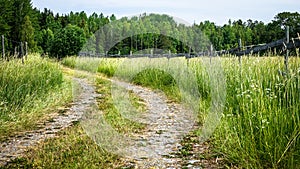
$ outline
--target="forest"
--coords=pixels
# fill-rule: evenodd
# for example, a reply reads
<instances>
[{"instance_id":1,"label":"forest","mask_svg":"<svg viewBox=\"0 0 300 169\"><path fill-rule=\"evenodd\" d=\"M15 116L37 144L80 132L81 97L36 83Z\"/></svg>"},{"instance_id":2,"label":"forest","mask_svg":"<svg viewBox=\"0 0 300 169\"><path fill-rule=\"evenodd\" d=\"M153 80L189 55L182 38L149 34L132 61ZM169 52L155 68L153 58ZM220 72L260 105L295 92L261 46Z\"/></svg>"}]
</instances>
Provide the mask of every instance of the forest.
<instances>
[{"instance_id":1,"label":"forest","mask_svg":"<svg viewBox=\"0 0 300 169\"><path fill-rule=\"evenodd\" d=\"M110 37L98 37L95 33L106 25L117 20L116 15L107 16L99 11L95 11L93 14L89 15L83 11L79 12L72 12L65 14L54 13L49 9L40 10L32 6L31 0L14 0L8 1L4 0L0 0L0 6L2 10L0 12L0 35L4 35L5 39L5 51L8 55L12 55L16 47L18 47L20 42L27 42L30 53L38 53L61 58L66 56L77 55L85 43L90 39L94 39L94 41L101 41L101 39L107 39ZM216 50L227 50L233 48L238 47L238 39L241 39L243 46L266 43L281 39L285 36L285 27L290 26L290 37L297 37L300 30L300 14L297 12L283 12L277 14L270 23L264 23L260 21L250 19L246 21L238 20L229 20L227 24L217 26L214 22L206 21L195 23L192 26L206 35ZM183 53L189 50L180 42L168 37L162 37L162 31L155 34L151 33L128 38L119 43L114 49L110 49L110 51L106 51L105 47L95 46L91 50L97 53L124 54L129 54L130 50L134 52L146 48L167 48L173 53ZM188 33L185 25L176 23L172 17L166 15L146 14L142 14L131 18L120 18L123 28L130 30L157 29L152 26L153 20L163 23L166 32L175 32L184 36ZM190 33L188 37L193 37Z\"/></svg>"}]
</instances>

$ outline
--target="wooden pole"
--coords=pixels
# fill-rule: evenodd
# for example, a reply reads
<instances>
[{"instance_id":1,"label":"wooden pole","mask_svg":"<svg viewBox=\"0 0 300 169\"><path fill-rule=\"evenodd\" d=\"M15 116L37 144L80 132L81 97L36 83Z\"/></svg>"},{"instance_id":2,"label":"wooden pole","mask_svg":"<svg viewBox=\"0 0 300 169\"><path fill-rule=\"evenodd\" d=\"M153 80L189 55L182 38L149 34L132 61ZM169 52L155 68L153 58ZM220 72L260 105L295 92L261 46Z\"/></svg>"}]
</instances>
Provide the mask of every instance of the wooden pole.
<instances>
[{"instance_id":1,"label":"wooden pole","mask_svg":"<svg viewBox=\"0 0 300 169\"><path fill-rule=\"evenodd\" d=\"M286 72L288 72L288 63L289 51L290 50L286 49L286 53L284 61ZM289 42L289 26L287 26L286 29L286 43L288 46Z\"/></svg>"},{"instance_id":2,"label":"wooden pole","mask_svg":"<svg viewBox=\"0 0 300 169\"><path fill-rule=\"evenodd\" d=\"M2 37L2 57L4 61L5 58L5 48L4 39L4 35L0 36Z\"/></svg>"},{"instance_id":3,"label":"wooden pole","mask_svg":"<svg viewBox=\"0 0 300 169\"><path fill-rule=\"evenodd\" d=\"M24 63L24 54L23 51L24 53L23 48L23 42L20 42L20 56L22 60L23 65Z\"/></svg>"},{"instance_id":4,"label":"wooden pole","mask_svg":"<svg viewBox=\"0 0 300 169\"><path fill-rule=\"evenodd\" d=\"M27 61L28 49L28 44L29 43L25 42L25 58Z\"/></svg>"},{"instance_id":5,"label":"wooden pole","mask_svg":"<svg viewBox=\"0 0 300 169\"><path fill-rule=\"evenodd\" d=\"M210 48L210 64L212 60L213 50L213 45L211 43Z\"/></svg>"},{"instance_id":6,"label":"wooden pole","mask_svg":"<svg viewBox=\"0 0 300 169\"><path fill-rule=\"evenodd\" d=\"M242 42L240 37L238 41L238 45L240 52L242 49Z\"/></svg>"},{"instance_id":7,"label":"wooden pole","mask_svg":"<svg viewBox=\"0 0 300 169\"><path fill-rule=\"evenodd\" d=\"M238 43L239 51L242 51L242 44L241 39L240 37ZM239 63L241 66L241 55L239 55Z\"/></svg>"},{"instance_id":8,"label":"wooden pole","mask_svg":"<svg viewBox=\"0 0 300 169\"><path fill-rule=\"evenodd\" d=\"M18 48L19 47L15 46L14 53L14 58L17 58L18 56L18 51L17 53Z\"/></svg>"}]
</instances>

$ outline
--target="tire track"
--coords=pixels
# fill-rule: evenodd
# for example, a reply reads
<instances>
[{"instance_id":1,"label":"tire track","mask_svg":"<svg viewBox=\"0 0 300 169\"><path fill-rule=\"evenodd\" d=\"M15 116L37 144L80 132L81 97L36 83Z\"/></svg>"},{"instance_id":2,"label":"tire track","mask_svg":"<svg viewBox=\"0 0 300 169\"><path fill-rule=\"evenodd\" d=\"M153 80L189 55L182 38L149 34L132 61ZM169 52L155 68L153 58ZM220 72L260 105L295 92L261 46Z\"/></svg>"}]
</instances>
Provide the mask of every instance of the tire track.
<instances>
[{"instance_id":1,"label":"tire track","mask_svg":"<svg viewBox=\"0 0 300 169\"><path fill-rule=\"evenodd\" d=\"M145 101L148 108L148 111L140 118L142 123L145 123L147 126L145 131L135 135L131 140L131 144L125 148L127 158L132 159L135 163L135 168L182 168L182 160L174 155L181 147L180 142L185 135L193 129L196 124L195 120L196 120L192 113L185 109L182 105L172 102L168 102L168 99L160 93L154 92L148 89L128 83L117 81L111 81L114 83L126 89L132 91Z\"/></svg>"},{"instance_id":2,"label":"tire track","mask_svg":"<svg viewBox=\"0 0 300 169\"><path fill-rule=\"evenodd\" d=\"M131 161L129 168L137 168L141 169L156 168L167 168L171 169L176 168L202 168L199 160L191 159L192 165L183 165L183 159L175 155L182 147L180 142L184 136L188 134L191 130L195 129L196 123L196 119L191 112L190 112L181 105L170 101L161 93L153 91L143 87L124 82L113 80L110 81L123 89L132 91L146 103L147 108L147 112L143 113L139 120L143 123L147 125L146 129L142 132L131 135L130 144L122 148L125 153L125 161ZM81 93L73 103L70 109L65 114L57 116L52 120L39 125L39 129L22 133L14 137L9 138L8 141L0 143L0 166L3 166L15 159L23 156L29 148L48 138L56 137L56 133L71 125L75 122L81 121L85 114L95 107L98 94L96 94L94 86L87 83L85 79L73 78L79 84L82 89ZM209 164L204 165L209 167Z\"/></svg>"},{"instance_id":3,"label":"tire track","mask_svg":"<svg viewBox=\"0 0 300 169\"><path fill-rule=\"evenodd\" d=\"M75 122L78 122L81 118L84 112L88 111L89 107L95 104L95 98L98 96L95 92L95 88L91 85L87 83L85 79L74 78L75 82L79 84L82 91L78 97L74 101L71 107L67 112L52 119L48 121L38 125L39 129L25 132L23 132L13 137L7 139L7 141L0 143L0 166L3 166L15 159L23 156L28 149L28 148L36 145L40 142L46 139L55 137L58 132L70 126Z\"/></svg>"}]
</instances>

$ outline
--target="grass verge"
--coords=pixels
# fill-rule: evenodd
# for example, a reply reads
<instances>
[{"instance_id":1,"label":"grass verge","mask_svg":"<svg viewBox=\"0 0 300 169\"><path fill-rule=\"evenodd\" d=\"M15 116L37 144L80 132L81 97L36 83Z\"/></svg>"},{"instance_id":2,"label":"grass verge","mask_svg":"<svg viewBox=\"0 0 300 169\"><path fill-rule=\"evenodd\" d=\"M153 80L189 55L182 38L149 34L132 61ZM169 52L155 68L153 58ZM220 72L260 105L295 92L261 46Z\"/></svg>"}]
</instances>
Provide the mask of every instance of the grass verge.
<instances>
[{"instance_id":1,"label":"grass verge","mask_svg":"<svg viewBox=\"0 0 300 169\"><path fill-rule=\"evenodd\" d=\"M23 65L20 60L12 60L9 62L5 62L1 63L0 72L0 141L6 140L5 138L18 132L34 129L37 123L38 123L46 119L50 113L55 113L56 108L63 106L72 100L72 85L70 79L64 77L59 65L47 59L43 59L38 56L32 55L31 54Z\"/></svg>"}]
</instances>

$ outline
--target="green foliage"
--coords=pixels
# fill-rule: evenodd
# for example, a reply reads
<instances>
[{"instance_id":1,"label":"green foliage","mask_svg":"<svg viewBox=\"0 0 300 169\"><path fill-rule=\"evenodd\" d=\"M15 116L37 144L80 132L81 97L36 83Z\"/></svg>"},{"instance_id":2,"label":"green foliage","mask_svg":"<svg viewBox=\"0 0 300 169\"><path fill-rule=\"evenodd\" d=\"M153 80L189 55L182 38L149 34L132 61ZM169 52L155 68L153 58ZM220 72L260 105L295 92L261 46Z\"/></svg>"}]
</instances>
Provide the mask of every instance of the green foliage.
<instances>
[{"instance_id":1,"label":"green foliage","mask_svg":"<svg viewBox=\"0 0 300 169\"><path fill-rule=\"evenodd\" d=\"M85 42L85 37L84 33L82 29L76 26L70 25L66 26L68 27L62 29L59 31L54 35L54 39L51 47L50 54L53 57L62 58L68 56L77 55L83 46Z\"/></svg>"},{"instance_id":2,"label":"green foliage","mask_svg":"<svg viewBox=\"0 0 300 169\"><path fill-rule=\"evenodd\" d=\"M176 23L172 17L166 15L152 14L147 15L143 14L138 17L128 18L125 17L120 19L118 22L114 22L100 29L96 34L96 48L100 44L104 51L111 55L129 55L131 50L134 54L135 52L142 53L144 52L149 54L151 50L155 53L166 54L170 52L175 53L188 53L190 49L189 49L188 43L193 50L198 52L207 48L208 44L208 40L201 33L196 26L191 27L181 24ZM97 49L96 50L95 53L99 53Z\"/></svg>"},{"instance_id":3,"label":"green foliage","mask_svg":"<svg viewBox=\"0 0 300 169\"><path fill-rule=\"evenodd\" d=\"M101 59L89 58L70 57L65 57L67 58L63 58L61 62L62 64L71 68L77 69L79 70L83 70L96 73L99 66L102 61Z\"/></svg>"},{"instance_id":4,"label":"green foliage","mask_svg":"<svg viewBox=\"0 0 300 169\"><path fill-rule=\"evenodd\" d=\"M12 18L12 1L0 0L0 6L2 10L0 12L0 34L3 35L3 34L8 35L10 31L11 27L11 26L9 22Z\"/></svg>"},{"instance_id":5,"label":"green foliage","mask_svg":"<svg viewBox=\"0 0 300 169\"><path fill-rule=\"evenodd\" d=\"M216 50L229 49L238 47L237 43L239 38L241 38L243 46L266 43L274 41L280 39L284 38L285 34L285 27L290 25L290 37L297 37L297 32L299 32L300 14L297 12L292 13L290 12L282 12L275 16L273 21L267 24L260 21L253 21L250 19L245 22L241 20L234 21L232 22L231 20L226 24L222 26L218 26L211 22L207 21L201 22L199 25L200 29L207 35L214 46Z\"/></svg>"},{"instance_id":6,"label":"green foliage","mask_svg":"<svg viewBox=\"0 0 300 169\"><path fill-rule=\"evenodd\" d=\"M48 29L45 30L44 28L41 32L42 34L41 36L42 38L39 45L40 45L43 51L43 53L50 53L51 47L52 44L54 39L54 35L52 31L50 31L52 30L48 28Z\"/></svg>"},{"instance_id":7,"label":"green foliage","mask_svg":"<svg viewBox=\"0 0 300 169\"><path fill-rule=\"evenodd\" d=\"M37 59L30 59L26 61L26 64L22 64L20 61L16 61L6 62L2 63L0 69L0 97L2 105L2 115L6 116L11 112L18 110L21 110L23 106L27 104L36 98L42 97L54 88L62 84L63 80L62 73L56 65L45 60ZM6 111L3 111L3 107Z\"/></svg>"},{"instance_id":8,"label":"green foliage","mask_svg":"<svg viewBox=\"0 0 300 169\"><path fill-rule=\"evenodd\" d=\"M15 41L19 42L22 40L24 33L25 32L22 33L24 26L29 28L28 32L29 34L33 32L35 30L32 30L30 24L32 24L33 10L31 3L31 0L13 0L11 9L13 10L12 13L12 20L8 21L8 22L11 27L9 38ZM14 50L14 47L19 45L20 44L13 43L12 45L12 49L10 50ZM31 45L35 44L34 43L31 38L30 40ZM25 39L29 37L30 38L31 35L28 36L28 37L24 37Z\"/></svg>"},{"instance_id":9,"label":"green foliage","mask_svg":"<svg viewBox=\"0 0 300 169\"><path fill-rule=\"evenodd\" d=\"M97 78L96 80L97 84L97 93L98 93L104 96L102 97L97 100L99 109L100 111L104 112L104 116L107 122L111 124L115 130L116 129L119 132L125 133L132 132L138 132L143 129L145 128L145 124L134 121L133 121L122 116L122 115L115 106L115 104L113 100L111 95L112 87L113 87L110 81L101 78ZM141 107L142 105L141 104L137 102L137 96L131 93L130 97L129 99L133 101L133 105L137 107ZM129 109L127 106L124 110L126 109L131 112L136 111L136 113L144 113L142 112L138 112L138 110L133 109ZM140 110L145 110L145 108L141 108ZM123 112L121 113L125 113L127 112ZM114 89L117 90L119 89ZM118 98L113 98L116 99Z\"/></svg>"},{"instance_id":10,"label":"green foliage","mask_svg":"<svg viewBox=\"0 0 300 169\"><path fill-rule=\"evenodd\" d=\"M33 51L36 47L36 42L34 40L34 29L30 20L29 16L27 14L24 19L24 23L21 28L21 40L22 42L26 42L28 43L28 47L29 49L33 49Z\"/></svg>"},{"instance_id":11,"label":"green foliage","mask_svg":"<svg viewBox=\"0 0 300 169\"><path fill-rule=\"evenodd\" d=\"M62 59L61 64L70 68L75 68L76 64L76 57L66 57ZM84 70L83 68L82 70Z\"/></svg>"},{"instance_id":12,"label":"green foliage","mask_svg":"<svg viewBox=\"0 0 300 169\"><path fill-rule=\"evenodd\" d=\"M140 85L162 90L170 97L175 98L179 96L175 96L179 93L174 92L175 88L177 90L178 87L174 78L168 73L158 69L155 69L149 68L138 73L137 75L133 77L132 82L138 85Z\"/></svg>"},{"instance_id":13,"label":"green foliage","mask_svg":"<svg viewBox=\"0 0 300 169\"><path fill-rule=\"evenodd\" d=\"M284 70L283 58L275 57L270 57L266 58L243 58L241 66L237 61L230 58L223 58L222 63L226 79L226 90L227 96L221 122L211 139L215 151L222 156L229 165L234 165L243 168L297 168L300 164L299 158L300 154L300 111L299 107L300 97L300 79L299 58L294 58L290 59L290 69L288 74L283 73L279 70ZM196 74L199 92L201 95L199 121L201 122L210 108L211 95L210 80L200 59L191 59L189 65L190 69ZM132 82L154 88L163 90L170 97L169 92L172 87L176 86L171 76L165 72L155 69L145 69L132 78ZM102 67L101 73L110 72L109 69L116 69L123 60L111 59L106 59L110 61L103 60L99 66ZM127 73L134 69L132 65L123 65L121 77L126 76L132 77ZM180 100L180 91L172 90L173 96ZM178 68L183 67L184 62L173 62L182 64L171 65ZM184 83L190 83L188 80Z\"/></svg>"},{"instance_id":14,"label":"green foliage","mask_svg":"<svg viewBox=\"0 0 300 169\"><path fill-rule=\"evenodd\" d=\"M33 8L30 0L12 0L10 1L0 0L0 34L13 41L6 41L6 51L12 53L19 44L14 42L28 41L29 50L33 52L39 51L45 54L51 54L56 57L62 57L76 53L80 50L75 47L76 52L70 52L70 46L75 46L69 41L62 41L56 38L53 40L52 33L60 38L64 38L69 36L68 31L62 31L69 25L73 25L79 27L84 33L83 39L90 43L85 46L84 51L93 51L98 54L103 54L108 51L111 54L115 54L128 55L130 51L134 52L146 49L160 49L169 50L174 53L188 53L189 49L185 43L186 42L198 45L193 46L198 51L207 50L207 43L211 42L216 50L220 50L234 48L238 47L238 39L241 38L243 47L244 46L266 43L283 38L285 34L284 30L286 26L290 26L290 33L291 37L296 37L298 32L300 32L299 25L300 14L297 12L282 12L277 14L271 22L266 24L260 21L253 21L250 19L245 22L241 20L230 21L222 26L215 25L215 23L207 21L201 22L192 26L195 31L191 31L181 24L176 23L172 17L166 15L148 14L150 15L142 14L138 17L129 18L125 17L116 22L116 17L114 14L105 17L101 12L100 14L94 13L89 16L83 11L79 12L71 12L65 15L54 14L51 10L46 8L42 11ZM135 33L131 30L141 31L150 29L152 33L142 34L119 40L120 34L113 34L113 32L122 32ZM119 23L112 33L102 29L104 25L111 23ZM201 31L209 38L207 39L197 37ZM68 49L62 50L58 48L61 43L68 46ZM174 39L162 35L172 34L177 37ZM111 42L120 42L111 49ZM155 27L155 23L160 23L164 28ZM176 40L177 39L183 40L183 42ZM50 46L54 46L52 51Z\"/></svg>"},{"instance_id":15,"label":"green foliage","mask_svg":"<svg viewBox=\"0 0 300 169\"><path fill-rule=\"evenodd\" d=\"M300 116L299 112L300 90L300 84L299 59L294 59L290 60L290 73L287 77L278 73L278 70L284 70L283 58L251 58L243 60L241 67L230 59L224 58L223 63L227 85L227 96L225 108L221 124L215 133L213 138L216 150L225 155L227 162L238 165L244 168L296 168L300 163L299 159L300 153ZM148 69L137 75L133 80L139 82L138 84L157 87L167 93L173 83L166 75L159 71ZM199 90L204 101L210 102L210 98L211 90L208 84L209 78L204 72L200 62L197 58L190 61L190 67L197 73ZM205 111L209 110L209 104L201 111Z\"/></svg>"},{"instance_id":16,"label":"green foliage","mask_svg":"<svg viewBox=\"0 0 300 169\"><path fill-rule=\"evenodd\" d=\"M31 149L25 157L19 158L13 161L7 166L3 168L43 168L47 169L58 168L72 169L77 168L88 168L92 169L107 168L114 168L121 167L120 161L118 156L113 154L98 146L90 137L86 135L84 130L77 123L74 127L66 129L59 133L57 138L53 138L45 141L45 142L40 144L37 149Z\"/></svg>"},{"instance_id":17,"label":"green foliage","mask_svg":"<svg viewBox=\"0 0 300 169\"><path fill-rule=\"evenodd\" d=\"M224 62L225 71L227 78L227 97L226 106L222 122L214 136L215 142L215 147L227 157L228 162L239 165L243 168L297 168L300 163L299 159L300 151L300 134L299 130L300 118L299 114L300 88L299 60L295 59L290 60L290 73L287 77L277 72L280 70L284 70L283 59L275 58L251 58L243 60L241 67L226 58Z\"/></svg>"},{"instance_id":18,"label":"green foliage","mask_svg":"<svg viewBox=\"0 0 300 169\"><path fill-rule=\"evenodd\" d=\"M282 28L289 26L290 28L290 33L291 37L295 37L298 35L296 34L300 32L300 14L297 12L281 12L274 17L275 19L276 20L272 21Z\"/></svg>"},{"instance_id":19,"label":"green foliage","mask_svg":"<svg viewBox=\"0 0 300 169\"><path fill-rule=\"evenodd\" d=\"M115 73L117 66L117 64L111 60L102 60L98 66L98 68L97 72L102 73L109 77L113 77Z\"/></svg>"},{"instance_id":20,"label":"green foliage","mask_svg":"<svg viewBox=\"0 0 300 169\"><path fill-rule=\"evenodd\" d=\"M12 134L16 131L21 131L25 129L32 129L35 125L45 114L49 114L51 107L64 104L69 101L72 95L71 85L65 82L61 71L59 65L56 64L47 59L42 59L38 56L29 55L24 65L20 60L12 60L9 62L2 62L0 68L0 140L5 136Z\"/></svg>"}]
</instances>

